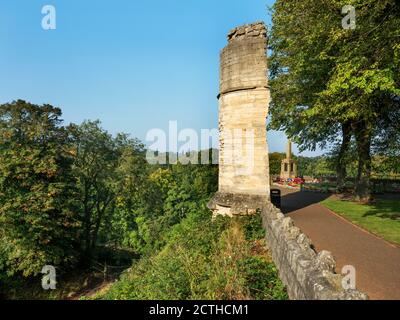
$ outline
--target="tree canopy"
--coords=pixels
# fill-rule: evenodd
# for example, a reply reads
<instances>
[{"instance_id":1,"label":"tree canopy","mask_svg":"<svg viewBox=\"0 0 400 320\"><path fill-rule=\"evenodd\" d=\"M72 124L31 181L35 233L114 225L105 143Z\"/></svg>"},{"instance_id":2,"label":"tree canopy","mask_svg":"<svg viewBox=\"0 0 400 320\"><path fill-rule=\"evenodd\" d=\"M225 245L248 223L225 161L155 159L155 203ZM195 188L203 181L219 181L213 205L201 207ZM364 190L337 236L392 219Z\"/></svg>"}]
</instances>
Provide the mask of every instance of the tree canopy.
<instances>
[{"instance_id":1,"label":"tree canopy","mask_svg":"<svg viewBox=\"0 0 400 320\"><path fill-rule=\"evenodd\" d=\"M275 129L282 129L304 149L314 149L318 146L325 147L333 144L342 137L342 147L338 163L339 175L344 174L341 159L348 147L352 134L356 140L359 167L356 192L361 199L369 196L369 178L371 171L371 149L376 137L392 139L386 134L399 126L388 115L398 112L400 91L399 64L400 4L393 0L374 1L370 0L355 0L351 1L331 0L307 0L291 1L277 0L273 8L273 26L270 38L270 45L272 52L270 60L272 104L270 110L272 118L271 127ZM342 8L346 5L354 6L356 14L356 29L345 29L342 25Z\"/></svg>"}]
</instances>

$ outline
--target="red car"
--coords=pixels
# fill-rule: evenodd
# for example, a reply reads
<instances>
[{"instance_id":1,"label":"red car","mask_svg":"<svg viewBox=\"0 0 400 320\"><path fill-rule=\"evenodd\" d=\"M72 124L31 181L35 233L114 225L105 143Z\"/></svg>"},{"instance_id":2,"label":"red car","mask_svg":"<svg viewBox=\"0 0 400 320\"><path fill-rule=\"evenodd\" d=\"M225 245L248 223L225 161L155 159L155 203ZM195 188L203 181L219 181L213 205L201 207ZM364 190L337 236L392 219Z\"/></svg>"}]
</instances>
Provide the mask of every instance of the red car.
<instances>
[{"instance_id":1,"label":"red car","mask_svg":"<svg viewBox=\"0 0 400 320\"><path fill-rule=\"evenodd\" d=\"M297 178L293 179L293 182L297 184L304 184L305 182L306 181L302 178Z\"/></svg>"}]
</instances>

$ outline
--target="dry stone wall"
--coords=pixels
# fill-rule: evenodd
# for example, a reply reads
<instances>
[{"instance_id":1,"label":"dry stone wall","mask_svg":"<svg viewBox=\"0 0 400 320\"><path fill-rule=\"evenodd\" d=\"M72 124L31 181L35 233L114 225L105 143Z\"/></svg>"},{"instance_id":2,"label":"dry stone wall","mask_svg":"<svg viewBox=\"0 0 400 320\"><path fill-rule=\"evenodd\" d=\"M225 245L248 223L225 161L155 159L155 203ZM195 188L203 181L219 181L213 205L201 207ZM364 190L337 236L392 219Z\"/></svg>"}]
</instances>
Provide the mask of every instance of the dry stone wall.
<instances>
[{"instance_id":1,"label":"dry stone wall","mask_svg":"<svg viewBox=\"0 0 400 320\"><path fill-rule=\"evenodd\" d=\"M323 251L316 253L312 248L311 240L296 226L291 218L285 217L280 210L275 207L269 202L265 202L261 212L264 227L266 231L266 240L274 261L279 271L279 275L281 279L286 286L290 299L299 300L364 300L368 299L367 295L357 290L344 290L342 284L343 277L335 272L336 263L332 255L328 251Z\"/></svg>"}]
</instances>

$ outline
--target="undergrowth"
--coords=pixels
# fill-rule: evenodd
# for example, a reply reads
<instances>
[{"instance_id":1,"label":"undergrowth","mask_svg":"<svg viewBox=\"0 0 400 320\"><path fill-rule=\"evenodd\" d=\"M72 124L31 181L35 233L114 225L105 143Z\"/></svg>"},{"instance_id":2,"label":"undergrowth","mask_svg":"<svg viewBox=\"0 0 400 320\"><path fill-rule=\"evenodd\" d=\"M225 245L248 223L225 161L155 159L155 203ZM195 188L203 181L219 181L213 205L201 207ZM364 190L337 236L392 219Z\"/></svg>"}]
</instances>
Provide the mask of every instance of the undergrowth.
<instances>
[{"instance_id":1,"label":"undergrowth","mask_svg":"<svg viewBox=\"0 0 400 320\"><path fill-rule=\"evenodd\" d=\"M208 210L204 207L195 214L191 214L180 223L171 229L167 236L167 242L163 249L152 255L142 258L133 264L107 292L97 295L93 299L168 300L182 300L191 299L206 300L287 299L287 295L284 287L278 276L277 270L265 248L264 233L259 215L231 219L224 217L218 217L213 220Z\"/></svg>"}]
</instances>

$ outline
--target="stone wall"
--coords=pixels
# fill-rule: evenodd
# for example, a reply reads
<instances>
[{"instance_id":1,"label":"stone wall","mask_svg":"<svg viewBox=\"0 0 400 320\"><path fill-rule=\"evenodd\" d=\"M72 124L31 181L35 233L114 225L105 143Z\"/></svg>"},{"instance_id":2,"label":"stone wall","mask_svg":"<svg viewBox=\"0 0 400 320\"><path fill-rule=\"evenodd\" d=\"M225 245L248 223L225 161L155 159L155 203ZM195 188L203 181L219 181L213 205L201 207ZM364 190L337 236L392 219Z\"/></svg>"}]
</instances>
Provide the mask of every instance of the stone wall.
<instances>
[{"instance_id":1,"label":"stone wall","mask_svg":"<svg viewBox=\"0 0 400 320\"><path fill-rule=\"evenodd\" d=\"M335 273L336 264L332 255L326 251L322 251L317 254L312 248L311 240L296 226L291 218L285 217L280 210L276 208L269 202L265 202L261 212L264 227L266 231L266 239L274 261L279 271L279 276L287 288L290 299L297 300L367 300L368 296L356 290L344 290L342 286L342 276Z\"/></svg>"},{"instance_id":2,"label":"stone wall","mask_svg":"<svg viewBox=\"0 0 400 320\"><path fill-rule=\"evenodd\" d=\"M266 231L266 238L282 280L286 286L291 299L367 299L365 295L355 290L343 290L341 283L342 276L334 274L335 262L331 254L325 251L318 254L312 249L310 239L293 225L293 221L286 217L269 202L270 193L269 165L266 126L270 96L268 84L267 47L267 31L264 23L256 23L235 28L228 35L228 45L221 51L220 62L219 125L220 132L219 165L219 190L208 205L214 214L232 215L253 214L261 208L264 227ZM248 140L247 133L253 133L253 140ZM235 136L237 131L247 136ZM249 148L253 151L249 156Z\"/></svg>"}]
</instances>

